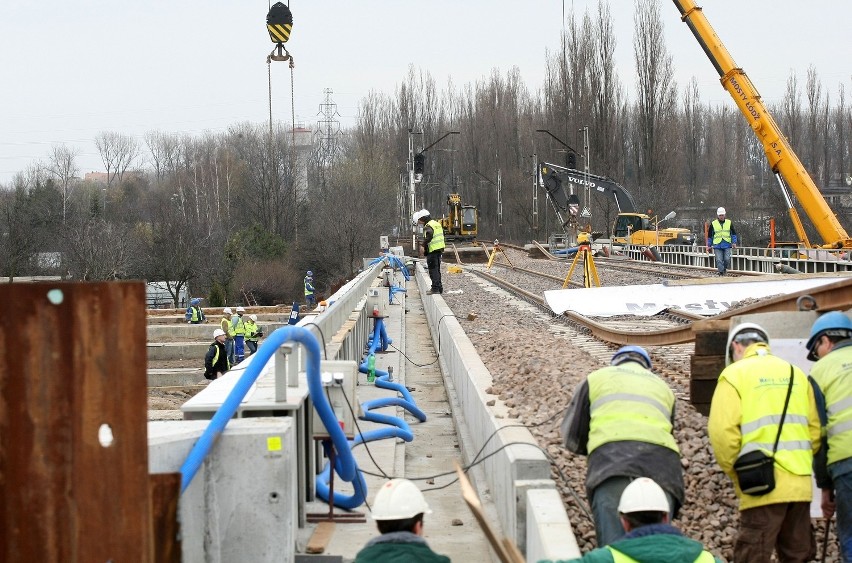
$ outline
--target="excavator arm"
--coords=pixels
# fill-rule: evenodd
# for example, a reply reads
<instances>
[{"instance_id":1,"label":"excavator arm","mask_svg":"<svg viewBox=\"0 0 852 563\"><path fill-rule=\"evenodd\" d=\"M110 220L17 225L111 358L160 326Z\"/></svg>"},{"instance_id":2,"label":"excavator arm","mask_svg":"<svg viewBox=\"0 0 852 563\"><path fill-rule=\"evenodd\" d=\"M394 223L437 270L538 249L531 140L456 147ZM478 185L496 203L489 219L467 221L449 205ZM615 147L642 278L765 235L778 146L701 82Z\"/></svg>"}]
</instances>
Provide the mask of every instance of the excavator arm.
<instances>
[{"instance_id":1,"label":"excavator arm","mask_svg":"<svg viewBox=\"0 0 852 563\"><path fill-rule=\"evenodd\" d=\"M733 59L699 7L691 0L672 0L681 13L681 18L688 26L720 76L721 84L730 94L762 144L773 172L782 177L798 199L803 209L828 248L852 248L852 241L784 136L779 127L765 107L757 90L742 69L737 67ZM791 218L802 241L808 241L794 207L790 201Z\"/></svg>"}]
</instances>

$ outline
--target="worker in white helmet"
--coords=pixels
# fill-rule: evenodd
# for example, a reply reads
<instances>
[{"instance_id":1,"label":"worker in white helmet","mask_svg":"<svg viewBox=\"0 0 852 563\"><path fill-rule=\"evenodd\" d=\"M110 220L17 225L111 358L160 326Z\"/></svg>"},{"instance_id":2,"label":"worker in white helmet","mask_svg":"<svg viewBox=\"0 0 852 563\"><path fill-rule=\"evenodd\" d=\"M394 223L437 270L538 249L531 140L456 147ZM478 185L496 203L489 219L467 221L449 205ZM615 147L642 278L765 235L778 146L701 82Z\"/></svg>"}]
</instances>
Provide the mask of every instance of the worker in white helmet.
<instances>
[{"instance_id":1,"label":"worker in white helmet","mask_svg":"<svg viewBox=\"0 0 852 563\"><path fill-rule=\"evenodd\" d=\"M686 562L711 563L722 561L705 550L701 543L686 537L675 527L670 524L669 514L670 509L666 493L653 479L641 477L632 481L624 490L620 498L617 511L627 535L609 545L600 547L573 561L590 563L594 562L607 563L618 561L652 561L662 563L682 563Z\"/></svg>"},{"instance_id":2,"label":"worker in white helmet","mask_svg":"<svg viewBox=\"0 0 852 563\"><path fill-rule=\"evenodd\" d=\"M226 306L223 310L223 316L220 322L220 328L225 335L225 347L229 365L234 365L234 342L233 338L234 334L231 325L233 313L232 309Z\"/></svg>"},{"instance_id":3,"label":"worker in white helmet","mask_svg":"<svg viewBox=\"0 0 852 563\"><path fill-rule=\"evenodd\" d=\"M245 322L245 343L248 348L250 353L252 354L256 353L259 339L264 334L260 328L256 323L257 319L257 315L251 314Z\"/></svg>"},{"instance_id":4,"label":"worker in white helmet","mask_svg":"<svg viewBox=\"0 0 852 563\"><path fill-rule=\"evenodd\" d=\"M213 335L214 339L207 352L205 358L205 378L211 380L216 379L226 372L230 369L230 364L227 357L227 352L225 346L226 333L221 328L214 330Z\"/></svg>"},{"instance_id":5,"label":"worker in white helmet","mask_svg":"<svg viewBox=\"0 0 852 563\"><path fill-rule=\"evenodd\" d=\"M718 276L724 276L731 264L732 249L737 247L738 237L734 228L731 220L727 219L725 207L719 207L717 210L717 219L711 222L709 228L707 238L707 247L712 248L714 252Z\"/></svg>"},{"instance_id":6,"label":"worker in white helmet","mask_svg":"<svg viewBox=\"0 0 852 563\"><path fill-rule=\"evenodd\" d=\"M413 213L413 221L423 226L422 254L426 257L428 270L431 282L431 287L426 294L439 294L443 293L443 289L440 266L442 254L445 248L445 240L442 226L440 222L431 218L428 210L424 209Z\"/></svg>"},{"instance_id":7,"label":"worker in white helmet","mask_svg":"<svg viewBox=\"0 0 852 563\"><path fill-rule=\"evenodd\" d=\"M236 309L236 315L233 316L231 320L231 330L234 340L234 347L233 354L234 358L231 359L232 363L238 363L243 361L245 357L244 349L245 329L245 324L243 318L245 311L244 307L238 306Z\"/></svg>"},{"instance_id":8,"label":"worker in white helmet","mask_svg":"<svg viewBox=\"0 0 852 563\"><path fill-rule=\"evenodd\" d=\"M729 333L726 359L729 363L719 376L711 403L707 426L708 437L718 465L732 479L740 510L739 529L734 548L734 560L752 563L769 563L775 550L778 561L801 563L811 561L816 554L810 512L813 456L820 448L820 423L814 390L807 377L800 368L771 353L768 331L759 325L747 321L734 326Z\"/></svg>"},{"instance_id":9,"label":"worker in white helmet","mask_svg":"<svg viewBox=\"0 0 852 563\"><path fill-rule=\"evenodd\" d=\"M411 481L404 479L392 479L384 484L377 493L372 506L372 517L376 522L381 535L370 540L356 556L355 563L370 563L379 561L423 563L449 563L450 559L431 550L423 536L423 516L431 512L422 493Z\"/></svg>"}]
</instances>

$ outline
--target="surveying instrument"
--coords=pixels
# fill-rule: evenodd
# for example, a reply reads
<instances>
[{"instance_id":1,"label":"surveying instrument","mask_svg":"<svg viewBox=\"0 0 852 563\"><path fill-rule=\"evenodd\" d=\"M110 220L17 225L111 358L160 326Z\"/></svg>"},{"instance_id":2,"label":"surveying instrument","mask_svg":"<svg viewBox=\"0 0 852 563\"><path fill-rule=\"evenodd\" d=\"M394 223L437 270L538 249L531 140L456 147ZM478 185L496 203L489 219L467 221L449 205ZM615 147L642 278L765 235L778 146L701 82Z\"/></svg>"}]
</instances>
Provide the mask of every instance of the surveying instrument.
<instances>
[{"instance_id":1,"label":"surveying instrument","mask_svg":"<svg viewBox=\"0 0 852 563\"><path fill-rule=\"evenodd\" d=\"M564 289L568 287L573 272L579 261L582 261L584 276L584 287L588 288L592 287L592 281L596 287L600 287L601 285L591 250L591 236L588 232L582 231L578 235L578 248L562 287Z\"/></svg>"}]
</instances>

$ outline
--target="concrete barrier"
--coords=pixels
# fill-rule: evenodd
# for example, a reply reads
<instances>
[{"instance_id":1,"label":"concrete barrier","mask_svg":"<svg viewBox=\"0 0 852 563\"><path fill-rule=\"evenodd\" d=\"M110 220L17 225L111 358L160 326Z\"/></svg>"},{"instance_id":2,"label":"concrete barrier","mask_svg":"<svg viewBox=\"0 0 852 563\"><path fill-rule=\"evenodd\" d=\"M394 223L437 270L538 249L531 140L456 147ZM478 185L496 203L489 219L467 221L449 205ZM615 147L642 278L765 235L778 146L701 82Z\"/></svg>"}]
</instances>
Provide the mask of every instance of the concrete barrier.
<instances>
[{"instance_id":1,"label":"concrete barrier","mask_svg":"<svg viewBox=\"0 0 852 563\"><path fill-rule=\"evenodd\" d=\"M527 491L526 517L526 561L534 563L541 560L567 560L581 557L581 553L577 543L560 495L556 489L544 488L538 488Z\"/></svg>"},{"instance_id":2,"label":"concrete barrier","mask_svg":"<svg viewBox=\"0 0 852 563\"><path fill-rule=\"evenodd\" d=\"M514 541L523 552L526 547L527 523L531 517L535 522L545 518L536 514L537 508L528 506L527 497L529 492L538 489L555 489L555 484L550 477L550 463L527 428L515 427L497 430L517 423L506 419L497 419L494 415L501 410L502 406L488 407L485 390L492 385L493 379L489 371L481 360L475 348L443 299L439 295L425 296L430 282L421 262L417 268L416 280L421 293L433 340L440 353L440 361L444 376L451 383L457 404L453 409L466 462L470 462L473 455L484 447L480 458L501 450L483 462L484 471L504 533ZM561 532L571 534L570 526Z\"/></svg>"},{"instance_id":3,"label":"concrete barrier","mask_svg":"<svg viewBox=\"0 0 852 563\"><path fill-rule=\"evenodd\" d=\"M289 562L294 560L297 527L296 437L291 417L235 419L228 423L195 478L180 498L178 510L182 541L182 560L229 563L252 562ZM148 423L149 473L178 472L194 444L208 425L209 421L158 421ZM248 538L263 538L263 541L249 541Z\"/></svg>"}]
</instances>

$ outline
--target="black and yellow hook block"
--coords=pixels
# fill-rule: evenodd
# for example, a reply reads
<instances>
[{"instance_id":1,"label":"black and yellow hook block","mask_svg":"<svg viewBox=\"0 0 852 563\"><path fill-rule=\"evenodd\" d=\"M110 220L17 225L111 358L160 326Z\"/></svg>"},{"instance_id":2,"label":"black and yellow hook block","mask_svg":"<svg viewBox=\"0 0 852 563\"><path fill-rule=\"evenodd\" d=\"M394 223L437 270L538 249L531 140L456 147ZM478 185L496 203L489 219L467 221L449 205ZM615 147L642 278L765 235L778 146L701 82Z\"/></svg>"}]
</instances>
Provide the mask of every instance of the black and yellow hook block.
<instances>
[{"instance_id":1,"label":"black and yellow hook block","mask_svg":"<svg viewBox=\"0 0 852 563\"><path fill-rule=\"evenodd\" d=\"M288 42L293 25L293 17L289 7L281 2L276 2L270 9L267 15L267 28L272 42L279 44Z\"/></svg>"}]
</instances>

